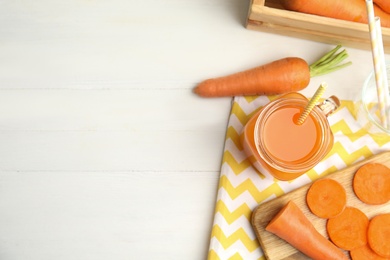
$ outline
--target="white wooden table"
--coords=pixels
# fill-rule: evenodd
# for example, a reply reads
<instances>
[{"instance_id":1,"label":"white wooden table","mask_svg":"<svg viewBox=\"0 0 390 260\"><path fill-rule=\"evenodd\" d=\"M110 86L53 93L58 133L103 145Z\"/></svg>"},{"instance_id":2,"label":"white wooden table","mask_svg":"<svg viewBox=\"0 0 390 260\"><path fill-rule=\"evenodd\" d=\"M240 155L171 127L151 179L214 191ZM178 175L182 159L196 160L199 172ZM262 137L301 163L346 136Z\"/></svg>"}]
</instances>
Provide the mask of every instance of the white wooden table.
<instances>
[{"instance_id":1,"label":"white wooden table","mask_svg":"<svg viewBox=\"0 0 390 260\"><path fill-rule=\"evenodd\" d=\"M237 0L204 0L192 1L170 0L67 0L39 0L35 1L3 0L0 4L0 260L147 259L203 259L207 257L226 129L232 98L203 99L193 95L192 88L201 80L242 70L287 56L299 56L311 62L333 47L326 44L248 30L244 27L249 1ZM313 79L311 83L302 93L311 96L320 82L325 80L329 83L328 94L335 94L344 99L354 98L368 73L372 70L371 52L347 47L353 65L332 75Z\"/></svg>"}]
</instances>

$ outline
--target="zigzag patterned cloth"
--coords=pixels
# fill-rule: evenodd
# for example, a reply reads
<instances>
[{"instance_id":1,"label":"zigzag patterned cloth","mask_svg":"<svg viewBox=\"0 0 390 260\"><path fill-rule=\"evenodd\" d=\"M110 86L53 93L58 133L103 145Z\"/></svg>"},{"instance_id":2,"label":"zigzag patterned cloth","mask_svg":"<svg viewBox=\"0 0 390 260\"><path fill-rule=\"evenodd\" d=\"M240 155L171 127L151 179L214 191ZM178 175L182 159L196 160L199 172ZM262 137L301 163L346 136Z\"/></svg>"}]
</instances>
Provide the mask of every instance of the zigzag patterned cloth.
<instances>
[{"instance_id":1,"label":"zigzag patterned cloth","mask_svg":"<svg viewBox=\"0 0 390 260\"><path fill-rule=\"evenodd\" d=\"M227 130L217 198L213 225L211 234L208 260L225 259L265 259L250 222L252 210L262 202L272 199L297 188L328 174L344 168L349 165L378 153L390 150L390 135L376 135L370 134L360 126L353 115L354 106L352 101L342 101L341 106L335 113L328 117L329 122L335 138L334 145L330 153L313 169L291 182L281 181L276 180L265 171L260 174L254 169L246 157L241 145L239 136L245 124L258 109L267 103L275 97L256 96L252 97L235 97L233 103Z\"/></svg>"}]
</instances>

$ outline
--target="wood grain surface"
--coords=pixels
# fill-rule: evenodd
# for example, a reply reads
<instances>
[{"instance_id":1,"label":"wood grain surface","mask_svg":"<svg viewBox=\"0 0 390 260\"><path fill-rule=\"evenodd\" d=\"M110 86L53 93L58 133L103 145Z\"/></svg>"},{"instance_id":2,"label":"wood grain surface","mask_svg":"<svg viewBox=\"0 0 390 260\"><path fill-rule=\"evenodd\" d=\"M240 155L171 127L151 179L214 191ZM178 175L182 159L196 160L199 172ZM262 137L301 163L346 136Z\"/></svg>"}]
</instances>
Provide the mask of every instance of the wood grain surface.
<instances>
[{"instance_id":1,"label":"wood grain surface","mask_svg":"<svg viewBox=\"0 0 390 260\"><path fill-rule=\"evenodd\" d=\"M320 233L327 237L326 228L326 219L319 218L312 214L306 204L305 200L307 191L311 184L308 184L300 188L277 198L260 205L253 211L252 218L252 224L265 255L270 260L285 260L289 259L293 260L310 259L283 240L271 233L265 230L266 226L275 215L288 201L292 200L298 205ZM356 207L360 209L370 218L380 213L386 212L390 213L390 203L379 205L369 205L362 202L357 198L353 191L352 185L352 181L354 174L358 168L367 163L372 162L382 163L390 168L390 152L385 152L374 156L341 170L324 177L334 179L341 183L345 187L347 195L347 205Z\"/></svg>"}]
</instances>

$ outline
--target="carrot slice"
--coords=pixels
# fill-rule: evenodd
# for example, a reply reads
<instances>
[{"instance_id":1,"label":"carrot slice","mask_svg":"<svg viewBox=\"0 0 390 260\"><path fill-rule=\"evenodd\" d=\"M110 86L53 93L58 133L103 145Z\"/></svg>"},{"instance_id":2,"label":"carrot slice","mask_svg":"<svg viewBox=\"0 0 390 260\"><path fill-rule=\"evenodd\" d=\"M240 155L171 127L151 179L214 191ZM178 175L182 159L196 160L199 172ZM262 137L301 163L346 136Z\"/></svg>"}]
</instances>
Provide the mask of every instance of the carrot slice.
<instances>
[{"instance_id":1,"label":"carrot slice","mask_svg":"<svg viewBox=\"0 0 390 260\"><path fill-rule=\"evenodd\" d=\"M333 242L335 244L339 247L346 250L352 250L359 247L364 246L367 242L367 231L369 220L367 216L360 210L356 208L352 207L346 207L342 213L336 217L332 218L327 221L327 231L330 238Z\"/></svg>"},{"instance_id":2,"label":"carrot slice","mask_svg":"<svg viewBox=\"0 0 390 260\"><path fill-rule=\"evenodd\" d=\"M379 163L368 163L359 168L357 172L355 173L353 181L353 188L356 195L360 200L368 204L376 205L385 203L390 200L390 169L384 165Z\"/></svg>"},{"instance_id":3,"label":"carrot slice","mask_svg":"<svg viewBox=\"0 0 390 260\"><path fill-rule=\"evenodd\" d=\"M350 251L350 255L352 259L353 260L385 260L389 258L384 258L375 253L369 246L368 244L367 244L363 246L352 250Z\"/></svg>"},{"instance_id":4,"label":"carrot slice","mask_svg":"<svg viewBox=\"0 0 390 260\"><path fill-rule=\"evenodd\" d=\"M300 251L313 259L348 259L348 257L338 248L325 237L318 232L310 221L293 201L289 201L270 222L266 227L266 230L280 237Z\"/></svg>"},{"instance_id":5,"label":"carrot slice","mask_svg":"<svg viewBox=\"0 0 390 260\"><path fill-rule=\"evenodd\" d=\"M330 218L334 217L338 215L343 211L346 206L347 199L346 192L343 186L338 182L332 179L321 179L314 182L310 187L307 193L306 197L306 201L308 206L312 213L321 218Z\"/></svg>"},{"instance_id":6,"label":"carrot slice","mask_svg":"<svg viewBox=\"0 0 390 260\"><path fill-rule=\"evenodd\" d=\"M369 224L368 229L368 243L372 250L382 257L390 257L390 213L383 213L372 218Z\"/></svg>"}]
</instances>

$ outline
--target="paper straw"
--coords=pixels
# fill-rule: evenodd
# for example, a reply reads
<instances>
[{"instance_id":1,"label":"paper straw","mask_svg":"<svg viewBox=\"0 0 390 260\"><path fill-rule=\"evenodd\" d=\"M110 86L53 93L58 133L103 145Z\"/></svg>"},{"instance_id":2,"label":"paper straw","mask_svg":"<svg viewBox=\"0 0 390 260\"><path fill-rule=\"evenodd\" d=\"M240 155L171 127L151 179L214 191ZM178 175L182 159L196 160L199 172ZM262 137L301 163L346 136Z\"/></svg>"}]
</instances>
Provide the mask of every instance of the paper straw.
<instances>
[{"instance_id":1,"label":"paper straw","mask_svg":"<svg viewBox=\"0 0 390 260\"><path fill-rule=\"evenodd\" d=\"M378 103L380 111L380 119L383 127L386 128L388 123L386 107L387 107L389 102L388 99L388 92L388 88L385 90L383 78L383 74L385 74L385 66L383 69L383 65L382 58L384 61L384 54L379 51L383 50L383 42L377 38L381 38L380 18L375 17L373 4L373 0L366 0L366 4L368 17L368 21L371 43L372 52L374 67L375 77L377 89ZM377 27L379 23L379 28Z\"/></svg>"},{"instance_id":2,"label":"paper straw","mask_svg":"<svg viewBox=\"0 0 390 260\"><path fill-rule=\"evenodd\" d=\"M297 122L299 126L300 125L303 124L307 117L310 113L321 97L325 91L327 86L327 84L325 83L321 83L321 84L317 90L314 95L310 100L303 112L300 116Z\"/></svg>"}]
</instances>

